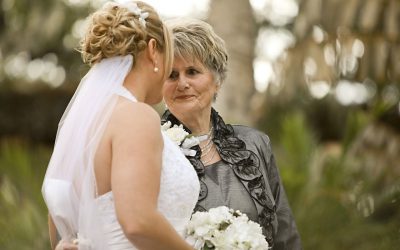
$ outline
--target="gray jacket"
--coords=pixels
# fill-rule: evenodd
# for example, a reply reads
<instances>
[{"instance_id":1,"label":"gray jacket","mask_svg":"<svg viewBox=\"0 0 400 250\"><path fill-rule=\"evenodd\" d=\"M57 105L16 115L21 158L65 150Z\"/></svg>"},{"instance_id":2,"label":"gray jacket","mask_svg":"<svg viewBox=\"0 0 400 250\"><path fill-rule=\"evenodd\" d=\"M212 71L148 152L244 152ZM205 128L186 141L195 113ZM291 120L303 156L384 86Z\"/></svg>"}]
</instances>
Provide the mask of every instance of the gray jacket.
<instances>
[{"instance_id":1,"label":"gray jacket","mask_svg":"<svg viewBox=\"0 0 400 250\"><path fill-rule=\"evenodd\" d=\"M262 174L266 194L268 197L267 199L271 204L273 212L267 216L272 216L272 235L274 244L273 249L297 250L302 248L299 234L284 190L272 151L271 144L268 136L260 131L245 126L233 125L234 135L246 144L246 149L252 151L256 155L259 160L259 169ZM252 197L256 204L259 215L262 211L262 207L257 199ZM249 186L240 178L239 178L250 193L252 191L247 188Z\"/></svg>"}]
</instances>

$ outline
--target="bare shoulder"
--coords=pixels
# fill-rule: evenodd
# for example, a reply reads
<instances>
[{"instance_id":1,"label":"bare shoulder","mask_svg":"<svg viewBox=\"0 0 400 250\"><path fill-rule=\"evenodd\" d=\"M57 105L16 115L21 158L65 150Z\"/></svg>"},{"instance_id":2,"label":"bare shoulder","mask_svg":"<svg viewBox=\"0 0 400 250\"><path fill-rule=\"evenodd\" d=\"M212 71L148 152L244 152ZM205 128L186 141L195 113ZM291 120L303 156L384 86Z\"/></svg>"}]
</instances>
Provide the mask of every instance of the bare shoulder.
<instances>
[{"instance_id":1,"label":"bare shoulder","mask_svg":"<svg viewBox=\"0 0 400 250\"><path fill-rule=\"evenodd\" d=\"M157 112L149 105L144 103L138 102L133 102L128 100L124 98L120 98L117 103L111 118L110 125L113 134L116 135L121 134L128 137L132 135L137 135L156 134L160 134L160 118Z\"/></svg>"}]
</instances>

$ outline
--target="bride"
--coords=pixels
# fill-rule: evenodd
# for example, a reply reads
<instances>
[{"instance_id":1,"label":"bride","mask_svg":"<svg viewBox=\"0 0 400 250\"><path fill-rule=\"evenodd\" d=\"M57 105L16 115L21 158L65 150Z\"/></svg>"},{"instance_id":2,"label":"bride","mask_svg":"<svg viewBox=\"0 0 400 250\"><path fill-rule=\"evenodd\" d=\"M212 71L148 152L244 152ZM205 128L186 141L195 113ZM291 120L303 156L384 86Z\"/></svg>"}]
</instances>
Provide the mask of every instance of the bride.
<instances>
[{"instance_id":1,"label":"bride","mask_svg":"<svg viewBox=\"0 0 400 250\"><path fill-rule=\"evenodd\" d=\"M162 98L161 92L163 83L170 72L173 54L169 32L153 8L142 2L127 1L123 3L109 2L89 17L89 26L81 44L81 51L83 60L93 66L83 79L60 121L53 153L43 182L42 193L50 214L50 232L58 231L63 242L78 242L79 249L192 249L183 239L184 228L189 220L198 197L199 183L195 172L177 146L161 132L159 116L149 105L160 102ZM57 239L51 237L53 249Z\"/></svg>"}]
</instances>

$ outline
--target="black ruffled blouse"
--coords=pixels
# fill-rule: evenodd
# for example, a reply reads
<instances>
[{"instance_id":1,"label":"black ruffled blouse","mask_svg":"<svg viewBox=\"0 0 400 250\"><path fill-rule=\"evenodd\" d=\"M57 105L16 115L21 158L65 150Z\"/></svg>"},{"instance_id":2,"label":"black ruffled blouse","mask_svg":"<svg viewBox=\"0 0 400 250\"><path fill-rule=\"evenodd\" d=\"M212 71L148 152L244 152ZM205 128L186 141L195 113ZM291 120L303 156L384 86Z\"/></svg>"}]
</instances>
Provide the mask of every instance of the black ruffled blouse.
<instances>
[{"instance_id":1,"label":"black ruffled blouse","mask_svg":"<svg viewBox=\"0 0 400 250\"><path fill-rule=\"evenodd\" d=\"M224 205L234 209L238 209L247 214L250 219L259 223L268 242L275 249L301 249L300 238L276 167L268 136L254 129L243 126L233 126L226 124L213 108L210 116L213 126L214 142L222 160L205 168L201 160L201 151L199 145L192 148L197 152L195 156L187 157L197 172L201 186L199 198L195 211L203 211L210 208ZM169 121L173 124L182 124L167 110L162 117L162 123ZM190 133L189 128L184 128Z\"/></svg>"}]
</instances>

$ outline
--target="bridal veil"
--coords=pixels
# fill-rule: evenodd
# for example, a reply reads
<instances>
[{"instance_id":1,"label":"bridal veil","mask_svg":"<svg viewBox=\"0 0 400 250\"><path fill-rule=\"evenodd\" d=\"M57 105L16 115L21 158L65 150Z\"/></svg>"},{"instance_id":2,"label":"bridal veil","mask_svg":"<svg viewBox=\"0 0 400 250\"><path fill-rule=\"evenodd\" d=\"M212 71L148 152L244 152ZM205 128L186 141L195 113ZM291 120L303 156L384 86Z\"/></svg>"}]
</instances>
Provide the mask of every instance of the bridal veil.
<instances>
[{"instance_id":1,"label":"bridal veil","mask_svg":"<svg viewBox=\"0 0 400 250\"><path fill-rule=\"evenodd\" d=\"M133 59L132 55L128 55L104 59L94 65L81 81L59 124L53 153L43 182L42 193L52 218L63 240L79 239L79 249L103 249L104 247L101 230L101 219L96 208L96 183L93 166L94 158L97 147L109 120L118 98L117 94L121 87L126 76L132 67Z\"/></svg>"}]
</instances>

